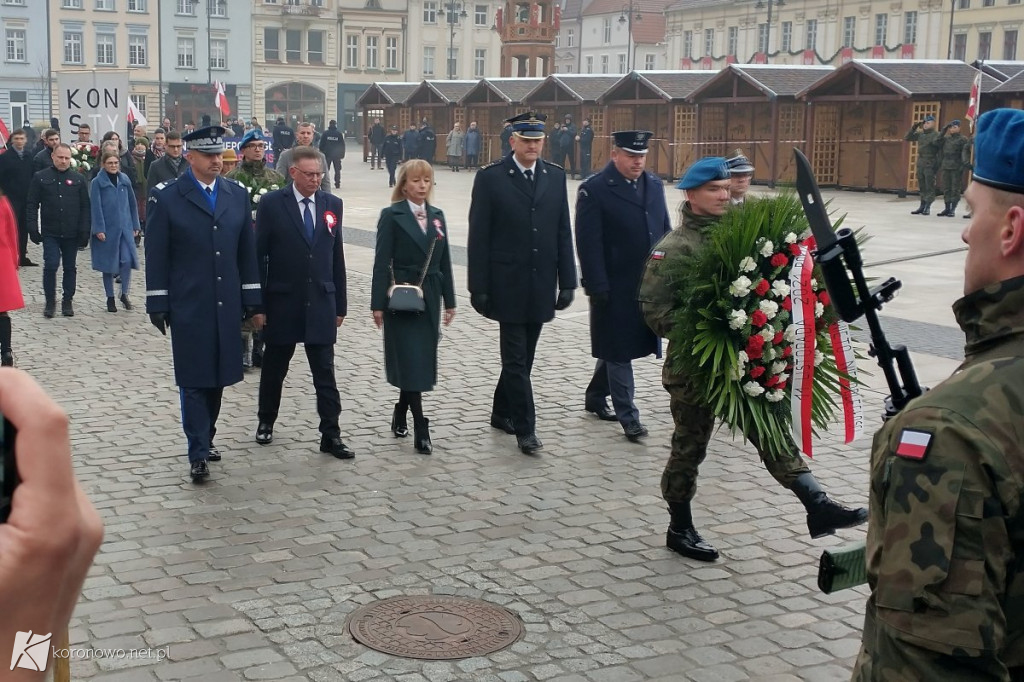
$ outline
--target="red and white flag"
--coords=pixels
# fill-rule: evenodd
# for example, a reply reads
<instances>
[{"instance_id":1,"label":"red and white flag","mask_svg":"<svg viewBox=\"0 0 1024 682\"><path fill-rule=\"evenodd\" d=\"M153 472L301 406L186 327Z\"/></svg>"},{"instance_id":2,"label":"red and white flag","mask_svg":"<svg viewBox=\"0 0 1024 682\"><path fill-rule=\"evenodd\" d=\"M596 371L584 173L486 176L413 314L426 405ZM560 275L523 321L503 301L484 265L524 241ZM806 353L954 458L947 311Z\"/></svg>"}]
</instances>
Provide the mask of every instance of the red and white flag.
<instances>
[{"instance_id":1,"label":"red and white flag","mask_svg":"<svg viewBox=\"0 0 1024 682\"><path fill-rule=\"evenodd\" d=\"M226 93L223 82L217 81L214 83L216 90L215 101L215 105L224 117L230 115L231 111L230 105Z\"/></svg>"},{"instance_id":2,"label":"red and white flag","mask_svg":"<svg viewBox=\"0 0 1024 682\"><path fill-rule=\"evenodd\" d=\"M983 72L979 69L971 87L968 106L965 117L970 121L971 131L973 132L976 119L977 119L980 105L980 98Z\"/></svg>"},{"instance_id":3,"label":"red and white flag","mask_svg":"<svg viewBox=\"0 0 1024 682\"><path fill-rule=\"evenodd\" d=\"M148 123L144 115L140 111L130 97L128 100L128 105L127 120L135 125L147 126Z\"/></svg>"},{"instance_id":4,"label":"red and white flag","mask_svg":"<svg viewBox=\"0 0 1024 682\"><path fill-rule=\"evenodd\" d=\"M10 132L2 118L0 118L0 148L5 147L10 136Z\"/></svg>"},{"instance_id":5,"label":"red and white flag","mask_svg":"<svg viewBox=\"0 0 1024 682\"><path fill-rule=\"evenodd\" d=\"M933 435L929 432L910 429L903 429L900 435L900 439L896 449L896 455L911 459L923 460L926 455Z\"/></svg>"}]
</instances>

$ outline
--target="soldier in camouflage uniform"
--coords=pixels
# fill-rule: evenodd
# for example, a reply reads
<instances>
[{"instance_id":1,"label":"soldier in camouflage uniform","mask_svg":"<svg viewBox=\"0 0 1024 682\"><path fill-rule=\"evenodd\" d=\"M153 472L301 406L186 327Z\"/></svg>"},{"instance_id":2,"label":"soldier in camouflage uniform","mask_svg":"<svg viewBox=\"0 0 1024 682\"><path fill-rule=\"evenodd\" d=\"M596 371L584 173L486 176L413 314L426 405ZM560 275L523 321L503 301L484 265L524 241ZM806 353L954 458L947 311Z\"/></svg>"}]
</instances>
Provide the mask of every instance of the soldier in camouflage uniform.
<instances>
[{"instance_id":1,"label":"soldier in camouflage uniform","mask_svg":"<svg viewBox=\"0 0 1024 682\"><path fill-rule=\"evenodd\" d=\"M684 175L677 188L687 190L687 200L682 207L682 224L659 241L648 259L638 297L647 325L662 338L668 334L675 311L683 303L677 299L677 290L664 271L665 264L700 248L707 236L730 206L730 173L724 157L709 157L696 162ZM700 536L693 523L690 504L695 493L698 468L705 458L715 419L712 409L702 400L702 390L666 361L663 370L663 384L670 395L670 407L675 426L672 438L671 453L661 480L662 495L668 504L671 518L666 538L667 547L688 557L703 561L713 561L718 558L718 551ZM836 529L858 525L867 519L866 509L848 509L832 501L821 488L803 460L794 443L784 454L774 457L762 451L756 433L747 433L747 438L753 443L769 473L782 485L794 492L806 508L808 527L813 538L834 533Z\"/></svg>"},{"instance_id":2,"label":"soldier in camouflage uniform","mask_svg":"<svg viewBox=\"0 0 1024 682\"><path fill-rule=\"evenodd\" d=\"M260 131L253 129L244 135L239 146L243 160L234 170L228 173L227 177L236 180L247 188L273 190L284 186L287 181L281 174L266 165L265 158L266 143ZM243 343L243 367L262 367L263 347L260 331L256 329L251 318L244 321L242 329ZM253 216L255 216L256 204L252 205Z\"/></svg>"},{"instance_id":3,"label":"soldier in camouflage uniform","mask_svg":"<svg viewBox=\"0 0 1024 682\"><path fill-rule=\"evenodd\" d=\"M936 215L947 217L954 217L956 207L959 202L963 189L963 175L965 170L964 153L968 145L968 139L960 134L960 120L953 120L943 130L940 155L940 171L945 203L945 210Z\"/></svg>"},{"instance_id":4,"label":"soldier in camouflage uniform","mask_svg":"<svg viewBox=\"0 0 1024 682\"><path fill-rule=\"evenodd\" d=\"M916 173L920 196L920 207L910 213L916 215L930 215L930 207L936 197L936 176L938 165L938 154L941 147L941 134L935 130L935 117L928 115L923 120L915 123L904 139L918 144L918 152L916 168Z\"/></svg>"},{"instance_id":5,"label":"soldier in camouflage uniform","mask_svg":"<svg viewBox=\"0 0 1024 682\"><path fill-rule=\"evenodd\" d=\"M861 682L879 680L1024 681L1024 110L997 109L983 114L978 121L976 170L965 197L975 216L962 235L968 246L965 267L965 296L952 306L966 337L965 360L952 377L914 401L881 429L874 439L871 464L870 521L867 537L867 571L871 594L867 603L863 641L852 679Z\"/></svg>"}]
</instances>

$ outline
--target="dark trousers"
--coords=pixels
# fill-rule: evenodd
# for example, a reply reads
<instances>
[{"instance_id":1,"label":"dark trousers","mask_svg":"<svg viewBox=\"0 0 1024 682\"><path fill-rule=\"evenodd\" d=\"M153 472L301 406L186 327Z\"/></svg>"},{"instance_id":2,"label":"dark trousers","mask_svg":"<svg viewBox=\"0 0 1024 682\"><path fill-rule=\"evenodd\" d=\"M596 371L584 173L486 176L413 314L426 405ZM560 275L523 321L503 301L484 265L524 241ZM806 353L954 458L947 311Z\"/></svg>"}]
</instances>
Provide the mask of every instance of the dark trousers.
<instances>
[{"instance_id":1,"label":"dark trousers","mask_svg":"<svg viewBox=\"0 0 1024 682\"><path fill-rule=\"evenodd\" d=\"M472 167L478 167L479 154L467 154L465 162L465 168L468 169Z\"/></svg>"},{"instance_id":2,"label":"dark trousers","mask_svg":"<svg viewBox=\"0 0 1024 682\"><path fill-rule=\"evenodd\" d=\"M398 158L386 158L386 164L389 175L389 187L394 186L396 182L396 179L395 175L398 163Z\"/></svg>"},{"instance_id":3,"label":"dark trousers","mask_svg":"<svg viewBox=\"0 0 1024 682\"><path fill-rule=\"evenodd\" d=\"M64 237L42 236L43 254L43 284L44 294L47 301L54 301L56 297L56 271L59 266L63 267L62 285L63 289L63 299L70 300L74 297L76 289L76 264L79 241L77 237Z\"/></svg>"},{"instance_id":4,"label":"dark trousers","mask_svg":"<svg viewBox=\"0 0 1024 682\"><path fill-rule=\"evenodd\" d=\"M371 166L371 170L375 164L378 169L381 165L381 161L383 158L382 150L383 144L371 144L371 154L370 158Z\"/></svg>"},{"instance_id":5,"label":"dark trousers","mask_svg":"<svg viewBox=\"0 0 1024 682\"><path fill-rule=\"evenodd\" d=\"M630 361L621 362L609 361L598 359L595 368L591 381L586 390L586 405L602 404L609 395L617 418L623 426L633 421L639 421L639 412L634 402L635 388L632 366Z\"/></svg>"},{"instance_id":6,"label":"dark trousers","mask_svg":"<svg viewBox=\"0 0 1024 682\"><path fill-rule=\"evenodd\" d=\"M17 201L12 197L8 196L16 220L18 235L18 240L19 256L20 260L24 260L27 255L28 231L26 205L23 200Z\"/></svg>"},{"instance_id":7,"label":"dark trousers","mask_svg":"<svg viewBox=\"0 0 1024 682\"><path fill-rule=\"evenodd\" d=\"M575 149L572 146L567 148L563 147L558 150L558 157L555 162L562 166L566 170L576 175ZM567 166L566 159L569 161Z\"/></svg>"},{"instance_id":8,"label":"dark trousers","mask_svg":"<svg viewBox=\"0 0 1024 682\"><path fill-rule=\"evenodd\" d=\"M316 395L317 409L320 419L319 432L326 437L339 437L340 396L338 391L334 374L334 344L315 344L304 346L311 372ZM264 349L259 391L258 420L270 424L275 423L279 410L283 383L295 350L295 344L266 344Z\"/></svg>"},{"instance_id":9,"label":"dark trousers","mask_svg":"<svg viewBox=\"0 0 1024 682\"><path fill-rule=\"evenodd\" d=\"M216 432L216 424L221 407L223 388L193 388L179 387L183 431L186 436L188 447L188 456L190 463L209 459L210 447Z\"/></svg>"},{"instance_id":10,"label":"dark trousers","mask_svg":"<svg viewBox=\"0 0 1024 682\"><path fill-rule=\"evenodd\" d=\"M583 150L581 147L580 154L580 173L581 179L586 179L591 174L592 154L590 150Z\"/></svg>"},{"instance_id":11,"label":"dark trousers","mask_svg":"<svg viewBox=\"0 0 1024 682\"><path fill-rule=\"evenodd\" d=\"M536 415L530 375L532 371L536 347L542 327L542 323L528 323L524 324L500 323L500 351L502 370L494 394L492 406L493 415L512 418L517 435L526 435L535 432Z\"/></svg>"},{"instance_id":12,"label":"dark trousers","mask_svg":"<svg viewBox=\"0 0 1024 682\"><path fill-rule=\"evenodd\" d=\"M328 174L329 176L332 166L334 170L334 186L339 188L340 184L342 161L341 156L332 156L327 158L328 170Z\"/></svg>"}]
</instances>

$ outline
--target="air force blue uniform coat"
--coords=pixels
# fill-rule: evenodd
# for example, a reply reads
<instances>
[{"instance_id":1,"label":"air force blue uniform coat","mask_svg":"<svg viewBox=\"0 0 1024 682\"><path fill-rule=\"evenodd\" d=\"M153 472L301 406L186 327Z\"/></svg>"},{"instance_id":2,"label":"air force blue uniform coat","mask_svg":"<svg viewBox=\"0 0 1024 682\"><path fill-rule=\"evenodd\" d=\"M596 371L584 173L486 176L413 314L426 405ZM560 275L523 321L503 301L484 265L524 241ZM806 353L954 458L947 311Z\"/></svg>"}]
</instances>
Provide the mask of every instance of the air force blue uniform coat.
<instances>
[{"instance_id":1,"label":"air force blue uniform coat","mask_svg":"<svg viewBox=\"0 0 1024 682\"><path fill-rule=\"evenodd\" d=\"M309 345L330 345L336 343L337 333L336 318L347 316L346 272L341 228L343 208L342 199L319 190L311 197L315 200L314 233L312 243L307 238L292 184L283 188L268 193L259 201L256 222L256 248L263 286L263 298L267 321L261 337L265 343L275 345L303 343Z\"/></svg>"},{"instance_id":2,"label":"air force blue uniform coat","mask_svg":"<svg viewBox=\"0 0 1024 682\"><path fill-rule=\"evenodd\" d=\"M147 313L169 313L176 384L184 388L216 388L235 384L243 379L241 328L244 307L261 305L261 296L248 192L236 182L222 177L217 179L213 205L189 170L181 178L158 185L150 194L147 214L146 255Z\"/></svg>"},{"instance_id":3,"label":"air force blue uniform coat","mask_svg":"<svg viewBox=\"0 0 1024 682\"><path fill-rule=\"evenodd\" d=\"M588 295L605 293L609 296L608 305L601 307L590 306L591 353L595 358L617 362L623 362L653 354L660 355L660 340L644 322L637 299L637 294L647 258L655 245L671 228L662 182L655 174L645 171L638 180L640 191L635 190L610 161L605 168L582 183L578 191L575 220L577 249L582 275L582 285Z\"/></svg>"},{"instance_id":4,"label":"air force blue uniform coat","mask_svg":"<svg viewBox=\"0 0 1024 682\"><path fill-rule=\"evenodd\" d=\"M565 171L559 166L537 159L532 186L519 170L510 154L478 171L475 177L469 216L468 254L468 283L471 294L487 294L490 299L487 317L499 322L520 324L543 323L552 320L558 291L576 289L577 282L567 195Z\"/></svg>"}]
</instances>

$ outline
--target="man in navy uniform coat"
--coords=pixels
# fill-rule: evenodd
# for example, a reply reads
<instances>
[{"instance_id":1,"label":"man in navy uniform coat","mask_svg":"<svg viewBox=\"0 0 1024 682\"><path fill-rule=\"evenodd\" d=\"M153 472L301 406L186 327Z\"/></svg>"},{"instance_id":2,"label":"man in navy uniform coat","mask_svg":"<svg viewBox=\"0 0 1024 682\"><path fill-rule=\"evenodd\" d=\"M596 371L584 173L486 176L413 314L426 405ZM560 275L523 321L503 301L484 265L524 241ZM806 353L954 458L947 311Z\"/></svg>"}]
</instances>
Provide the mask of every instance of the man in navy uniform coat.
<instances>
[{"instance_id":1,"label":"man in navy uniform coat","mask_svg":"<svg viewBox=\"0 0 1024 682\"><path fill-rule=\"evenodd\" d=\"M262 303L248 193L242 186L221 176L224 127L211 126L186 135L190 168L182 177L156 186L149 196L146 246L146 309L153 324L163 333L171 326L175 379L180 391L183 430L187 439L191 478L197 482L209 476L208 461L221 459L213 443L224 388L243 379L241 335L242 315L254 315Z\"/></svg>"},{"instance_id":2,"label":"man in navy uniform coat","mask_svg":"<svg viewBox=\"0 0 1024 682\"><path fill-rule=\"evenodd\" d=\"M635 388L631 360L653 354L660 357L660 340L644 322L636 295L647 259L652 248L671 228L662 182L657 176L644 170L651 131L631 131L614 132L610 161L604 169L586 180L579 188L576 207L576 241L582 276L582 284L590 300L590 329L592 353L597 360L594 374L586 391L585 408L602 419L619 421L627 438L635 442L649 434L642 424L634 400ZM615 414L608 409L606 398L610 394Z\"/></svg>"},{"instance_id":3,"label":"man in navy uniform coat","mask_svg":"<svg viewBox=\"0 0 1024 682\"><path fill-rule=\"evenodd\" d=\"M323 172L319 152L308 145L291 149L289 175L292 182L284 188L267 193L259 202L256 219L256 249L263 284L265 319L257 315L257 323L265 322L261 339L265 344L261 374L256 442L262 445L272 442L274 424L278 415L283 383L297 343L303 343L312 374L320 423L320 450L341 459L350 459L355 455L341 440L339 427L340 399L334 374L334 348L338 331L347 313L346 274L341 227L343 204L340 198L319 189Z\"/></svg>"},{"instance_id":4,"label":"man in navy uniform coat","mask_svg":"<svg viewBox=\"0 0 1024 682\"><path fill-rule=\"evenodd\" d=\"M530 376L542 324L553 319L555 310L563 310L571 305L577 282L564 169L540 159L544 138L544 117L528 112L510 119L512 153L484 167L475 176L469 213L468 256L468 279L472 307L482 315L500 323L500 349L502 369L494 394L490 425L516 436L519 448L528 455L543 447L535 432L535 409Z\"/></svg>"}]
</instances>

